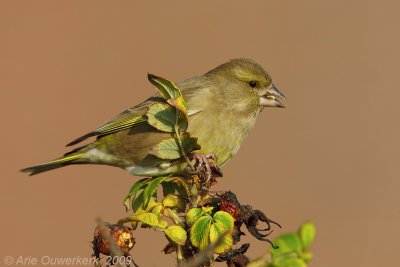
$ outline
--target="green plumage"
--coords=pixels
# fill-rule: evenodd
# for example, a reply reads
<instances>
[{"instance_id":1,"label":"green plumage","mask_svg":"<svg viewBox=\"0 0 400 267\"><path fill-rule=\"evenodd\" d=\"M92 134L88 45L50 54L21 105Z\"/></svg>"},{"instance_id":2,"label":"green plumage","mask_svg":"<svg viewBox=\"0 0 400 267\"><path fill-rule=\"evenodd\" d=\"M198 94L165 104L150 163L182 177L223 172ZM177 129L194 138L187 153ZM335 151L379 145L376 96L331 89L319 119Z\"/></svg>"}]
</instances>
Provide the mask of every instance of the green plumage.
<instances>
[{"instance_id":1,"label":"green plumage","mask_svg":"<svg viewBox=\"0 0 400 267\"><path fill-rule=\"evenodd\" d=\"M253 126L260 111L266 106L282 106L275 97L284 97L273 85L270 77L261 66L251 60L243 59L236 59L223 64L203 75L194 77L177 84L181 90L186 101L189 115L189 126L187 131L193 136L198 138L198 142L202 148L198 153L214 153L217 157L217 163L220 167L229 160L238 150L245 137ZM172 137L171 133L161 132L148 124L146 114L150 104L165 101L159 96L155 95L144 102L127 110L95 130L73 141L69 145L74 145L90 137L98 137L94 142L73 151L61 158L50 162L21 170L32 175L67 165L79 163L102 164L120 167L135 175L146 176L157 176L172 173L180 173L184 172L186 164L185 160L163 160L148 153L157 144L168 137Z\"/></svg>"}]
</instances>

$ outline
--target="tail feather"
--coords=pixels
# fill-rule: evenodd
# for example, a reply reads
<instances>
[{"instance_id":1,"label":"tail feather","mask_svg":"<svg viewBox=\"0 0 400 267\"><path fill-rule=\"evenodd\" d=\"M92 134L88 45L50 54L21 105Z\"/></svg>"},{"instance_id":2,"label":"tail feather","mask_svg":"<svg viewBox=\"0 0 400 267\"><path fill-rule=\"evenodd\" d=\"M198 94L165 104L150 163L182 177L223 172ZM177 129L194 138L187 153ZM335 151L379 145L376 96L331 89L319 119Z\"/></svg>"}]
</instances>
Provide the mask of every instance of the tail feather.
<instances>
[{"instance_id":1,"label":"tail feather","mask_svg":"<svg viewBox=\"0 0 400 267\"><path fill-rule=\"evenodd\" d=\"M29 173L30 176L34 175L51 170L65 166L71 164L78 159L82 158L83 154L84 153L81 153L77 154L70 154L55 160L45 163L30 167L20 170L21 172L25 172Z\"/></svg>"}]
</instances>

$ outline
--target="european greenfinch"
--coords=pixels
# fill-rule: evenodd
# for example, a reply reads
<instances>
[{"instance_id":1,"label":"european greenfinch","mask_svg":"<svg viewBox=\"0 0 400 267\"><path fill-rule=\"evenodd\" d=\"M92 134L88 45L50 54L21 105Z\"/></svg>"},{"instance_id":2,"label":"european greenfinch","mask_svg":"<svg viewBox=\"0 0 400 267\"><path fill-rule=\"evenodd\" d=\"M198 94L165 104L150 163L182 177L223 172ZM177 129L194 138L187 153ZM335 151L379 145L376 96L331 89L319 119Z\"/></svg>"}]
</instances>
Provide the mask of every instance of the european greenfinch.
<instances>
[{"instance_id":1,"label":"european greenfinch","mask_svg":"<svg viewBox=\"0 0 400 267\"><path fill-rule=\"evenodd\" d=\"M219 168L236 154L241 144L255 123L256 119L264 107L285 107L278 99L285 99L284 95L275 87L269 74L257 63L248 59L233 59L211 70L203 75L192 77L177 84L187 104L189 125L187 130L192 136L197 137L201 148L197 153L207 154L212 153L216 156L216 163ZM74 145L90 137L98 137L95 141L71 151L60 158L49 162L20 170L32 175L72 164L100 164L120 167L137 176L148 176L152 177L170 174L180 174L185 172L188 163L184 159L172 160L161 159L149 153L152 148L166 138L171 137L171 133L162 132L149 125L146 120L146 115L149 105L159 101L165 101L158 95L154 95L143 102L125 111L93 131L73 141L68 145Z\"/></svg>"}]
</instances>

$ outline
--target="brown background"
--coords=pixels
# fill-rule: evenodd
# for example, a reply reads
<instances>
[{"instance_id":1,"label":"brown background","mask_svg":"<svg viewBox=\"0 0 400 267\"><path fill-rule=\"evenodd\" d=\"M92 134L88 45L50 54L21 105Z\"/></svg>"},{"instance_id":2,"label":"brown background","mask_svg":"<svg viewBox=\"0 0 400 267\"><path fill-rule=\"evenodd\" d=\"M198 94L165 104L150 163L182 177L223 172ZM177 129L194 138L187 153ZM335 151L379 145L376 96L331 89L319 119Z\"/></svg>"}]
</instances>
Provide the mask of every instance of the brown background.
<instances>
[{"instance_id":1,"label":"brown background","mask_svg":"<svg viewBox=\"0 0 400 267\"><path fill-rule=\"evenodd\" d=\"M244 57L255 59L271 73L277 86L288 96L287 109L265 109L239 153L224 169L225 176L216 189L231 189L239 195L241 202L251 204L281 222L285 229L276 231L274 235L295 229L308 218L317 224L318 236L312 248L315 256L310 266L398 266L398 241L400 237L399 120L399 37L398 1L214 1L200 4L172 1L141 4L124 1L0 1L0 39L1 193L1 260L7 255L39 258L43 256L64 257L89 256L91 239L96 217L113 222L126 215L121 201L132 183L137 180L120 169L101 166L73 166L31 178L16 171L22 167L54 158L67 151L63 145L97 126L126 108L141 101L155 91L146 80L148 70L176 81L204 72L231 58ZM138 242L132 252L141 266L173 266L174 257L160 254L166 240L159 232L141 230L136 233ZM254 257L266 251L267 245L247 237L253 243L249 254Z\"/></svg>"}]
</instances>

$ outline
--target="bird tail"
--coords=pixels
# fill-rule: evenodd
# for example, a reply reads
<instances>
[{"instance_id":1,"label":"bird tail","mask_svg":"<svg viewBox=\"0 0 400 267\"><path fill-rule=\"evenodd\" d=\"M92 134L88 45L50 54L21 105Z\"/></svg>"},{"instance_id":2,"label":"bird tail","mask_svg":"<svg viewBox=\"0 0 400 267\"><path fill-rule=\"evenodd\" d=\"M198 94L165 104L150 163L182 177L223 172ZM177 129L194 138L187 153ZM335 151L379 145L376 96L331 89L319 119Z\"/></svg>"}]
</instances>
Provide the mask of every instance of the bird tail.
<instances>
[{"instance_id":1,"label":"bird tail","mask_svg":"<svg viewBox=\"0 0 400 267\"><path fill-rule=\"evenodd\" d=\"M30 176L38 174L44 172L48 171L65 166L71 164L72 164L77 160L82 158L84 154L82 153L76 153L72 154L67 154L60 158L56 159L52 161L22 169L22 170L19 171L29 173Z\"/></svg>"}]
</instances>

